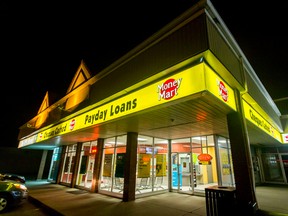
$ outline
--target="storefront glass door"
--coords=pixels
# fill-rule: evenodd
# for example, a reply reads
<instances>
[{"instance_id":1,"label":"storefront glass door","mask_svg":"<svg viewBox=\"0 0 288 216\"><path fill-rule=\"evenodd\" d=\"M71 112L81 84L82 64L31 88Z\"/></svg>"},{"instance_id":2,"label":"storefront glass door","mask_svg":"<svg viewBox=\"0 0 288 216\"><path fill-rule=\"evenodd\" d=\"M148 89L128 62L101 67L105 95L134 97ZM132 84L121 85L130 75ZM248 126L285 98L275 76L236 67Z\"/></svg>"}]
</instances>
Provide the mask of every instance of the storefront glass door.
<instances>
[{"instance_id":1,"label":"storefront glass door","mask_svg":"<svg viewBox=\"0 0 288 216\"><path fill-rule=\"evenodd\" d=\"M172 189L179 191L177 192L188 193L192 193L192 184L194 181L193 174L194 173L190 171L193 170L191 160L191 153L172 153L171 157L172 177Z\"/></svg>"},{"instance_id":2,"label":"storefront glass door","mask_svg":"<svg viewBox=\"0 0 288 216\"><path fill-rule=\"evenodd\" d=\"M201 137L194 137L182 139L178 139L172 140L171 145L171 162L172 180L171 178L172 189L184 193L204 193L206 187L218 184L217 167L217 163L215 151L215 145L213 136L203 136Z\"/></svg>"}]
</instances>

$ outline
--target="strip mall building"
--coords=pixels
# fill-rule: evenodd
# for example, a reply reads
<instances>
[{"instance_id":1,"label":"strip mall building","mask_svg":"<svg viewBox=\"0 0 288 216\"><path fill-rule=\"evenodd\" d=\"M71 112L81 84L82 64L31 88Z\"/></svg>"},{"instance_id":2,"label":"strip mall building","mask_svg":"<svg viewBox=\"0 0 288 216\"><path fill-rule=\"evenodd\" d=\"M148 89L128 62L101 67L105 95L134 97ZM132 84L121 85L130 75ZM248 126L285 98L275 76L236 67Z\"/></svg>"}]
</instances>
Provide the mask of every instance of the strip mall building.
<instances>
[{"instance_id":1,"label":"strip mall building","mask_svg":"<svg viewBox=\"0 0 288 216\"><path fill-rule=\"evenodd\" d=\"M284 135L288 131L277 107L262 84L235 40L210 1L200 1L187 11L144 42L102 71L92 76L83 60L78 68L65 96L54 103L50 105L48 91L36 116L19 128L19 148L28 149L43 149L43 162L48 153L53 151L48 180L55 183L118 197L127 202L141 197L166 192L175 192L196 195L205 195L205 188L216 185L236 187L237 199L246 204L257 203L255 196L255 186L264 182L287 184L288 148L284 145L288 142ZM43 166L40 166L39 172L41 176Z\"/></svg>"}]
</instances>

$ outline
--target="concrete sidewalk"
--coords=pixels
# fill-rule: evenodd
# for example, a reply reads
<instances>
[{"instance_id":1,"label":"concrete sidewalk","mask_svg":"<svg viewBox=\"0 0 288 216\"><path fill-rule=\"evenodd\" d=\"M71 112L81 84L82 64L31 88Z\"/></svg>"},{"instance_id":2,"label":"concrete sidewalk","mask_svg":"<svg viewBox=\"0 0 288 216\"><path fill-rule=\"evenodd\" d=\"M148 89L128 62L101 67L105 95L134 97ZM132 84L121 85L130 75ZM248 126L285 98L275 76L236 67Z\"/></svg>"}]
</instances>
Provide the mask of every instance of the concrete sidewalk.
<instances>
[{"instance_id":1,"label":"concrete sidewalk","mask_svg":"<svg viewBox=\"0 0 288 216\"><path fill-rule=\"evenodd\" d=\"M29 190L29 200L46 208L52 216L62 215L69 216L75 215L120 216L157 216L161 215L170 216L206 216L206 210L205 197L188 195L168 192L163 194L140 198L130 202L124 202L120 199L100 194L85 191L74 188L70 188L62 185L54 184L44 181L27 181L27 186ZM287 202L288 198L288 186L257 186L256 193L259 207L264 215L288 215L288 206Z\"/></svg>"}]
</instances>

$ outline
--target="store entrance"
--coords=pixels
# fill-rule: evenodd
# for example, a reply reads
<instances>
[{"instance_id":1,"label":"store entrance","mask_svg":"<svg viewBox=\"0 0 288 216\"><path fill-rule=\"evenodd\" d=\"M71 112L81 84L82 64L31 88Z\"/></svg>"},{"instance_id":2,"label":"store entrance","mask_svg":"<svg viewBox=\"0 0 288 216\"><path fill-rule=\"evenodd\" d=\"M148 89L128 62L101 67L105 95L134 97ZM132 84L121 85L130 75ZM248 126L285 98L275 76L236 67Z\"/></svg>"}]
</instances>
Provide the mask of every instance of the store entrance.
<instances>
[{"instance_id":1,"label":"store entrance","mask_svg":"<svg viewBox=\"0 0 288 216\"><path fill-rule=\"evenodd\" d=\"M193 166L191 158L191 153L172 153L171 156L172 177L172 189L182 193L192 193L194 187L196 183L195 174L195 172L192 172L193 168Z\"/></svg>"},{"instance_id":2,"label":"store entrance","mask_svg":"<svg viewBox=\"0 0 288 216\"><path fill-rule=\"evenodd\" d=\"M215 145L214 136L208 136L194 137L178 139L171 140L171 187L173 191L181 193L196 194L201 195L205 193L205 188L211 186L219 184L218 180L217 169L216 150ZM225 168L229 162L226 152L223 148L219 155L221 164L220 166ZM231 172L226 171L222 173L221 183L225 186L231 185L227 183L226 176L231 176Z\"/></svg>"}]
</instances>

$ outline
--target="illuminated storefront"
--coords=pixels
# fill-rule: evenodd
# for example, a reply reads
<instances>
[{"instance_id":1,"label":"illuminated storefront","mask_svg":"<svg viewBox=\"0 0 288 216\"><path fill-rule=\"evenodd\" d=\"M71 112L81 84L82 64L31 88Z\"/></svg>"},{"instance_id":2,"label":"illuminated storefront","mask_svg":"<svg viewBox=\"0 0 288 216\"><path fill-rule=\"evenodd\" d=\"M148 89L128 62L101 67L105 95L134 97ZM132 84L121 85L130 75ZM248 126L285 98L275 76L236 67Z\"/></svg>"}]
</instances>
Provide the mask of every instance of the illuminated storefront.
<instances>
[{"instance_id":1,"label":"illuminated storefront","mask_svg":"<svg viewBox=\"0 0 288 216\"><path fill-rule=\"evenodd\" d=\"M261 149L258 144L277 146L283 145L282 136L283 130L277 108L268 95L247 60L243 58L243 54L222 22L215 22L218 16L210 2L201 1L202 7L191 7L190 17L182 16L151 38L152 43L145 42L105 70L93 76L82 61L65 96L51 105L47 105L49 94L45 95L42 105L37 115L20 128L20 136L19 148L40 148L54 151L50 170L49 181L121 198L125 201L133 200L138 197L166 192L175 192L195 195L204 193L205 188L212 185L235 186L237 181L245 182L238 186L239 190L248 192L250 201L254 202L253 192L254 184L251 179L255 173L250 169L253 162L254 172L262 168L255 165L260 163ZM281 161L286 161L284 153ZM263 176L259 176L259 181L263 181ZM240 199L248 199L239 194ZM286 176L282 183L287 183ZM246 161L242 165L239 161Z\"/></svg>"}]
</instances>

